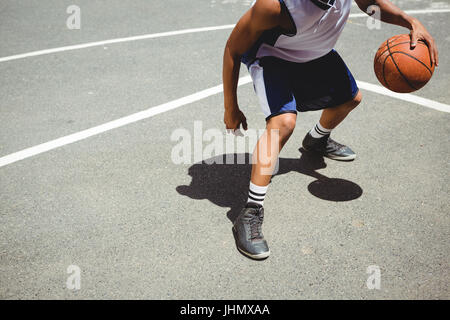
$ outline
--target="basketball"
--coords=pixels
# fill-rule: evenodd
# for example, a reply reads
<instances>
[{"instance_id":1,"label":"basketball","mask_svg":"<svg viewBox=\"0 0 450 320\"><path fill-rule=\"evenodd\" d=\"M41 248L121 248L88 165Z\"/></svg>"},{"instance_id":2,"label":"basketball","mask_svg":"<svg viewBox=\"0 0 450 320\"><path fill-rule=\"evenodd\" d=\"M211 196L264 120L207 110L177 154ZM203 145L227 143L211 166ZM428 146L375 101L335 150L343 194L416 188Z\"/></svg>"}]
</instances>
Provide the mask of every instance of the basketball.
<instances>
[{"instance_id":1,"label":"basketball","mask_svg":"<svg viewBox=\"0 0 450 320\"><path fill-rule=\"evenodd\" d=\"M415 48L411 50L410 41L410 35L403 34L392 37L383 43L378 50L375 56L374 63L374 67L375 73L378 79L383 86L395 92L402 93L409 93L418 90L426 85L431 78L435 69L435 65L433 64L427 44L423 41L419 40Z\"/></svg>"}]
</instances>

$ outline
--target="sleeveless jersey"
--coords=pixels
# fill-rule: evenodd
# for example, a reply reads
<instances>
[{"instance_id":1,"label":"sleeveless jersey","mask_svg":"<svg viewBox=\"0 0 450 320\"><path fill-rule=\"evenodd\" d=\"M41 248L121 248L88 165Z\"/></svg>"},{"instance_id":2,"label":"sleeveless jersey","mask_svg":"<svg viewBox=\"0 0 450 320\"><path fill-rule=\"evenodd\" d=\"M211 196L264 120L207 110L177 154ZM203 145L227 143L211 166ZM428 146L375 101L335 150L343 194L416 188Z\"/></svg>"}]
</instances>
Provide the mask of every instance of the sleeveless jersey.
<instances>
[{"instance_id":1,"label":"sleeveless jersey","mask_svg":"<svg viewBox=\"0 0 450 320\"><path fill-rule=\"evenodd\" d=\"M310 0L279 0L281 5L285 7L289 13L296 28L295 33L288 34L279 27L265 31L255 44L242 56L242 62L248 66L252 64L255 60L265 56L273 56L288 61L302 63L314 60L323 56L330 52L334 47L338 39L344 28L350 13L352 0L336 0L330 9L324 10L320 8Z\"/></svg>"}]
</instances>

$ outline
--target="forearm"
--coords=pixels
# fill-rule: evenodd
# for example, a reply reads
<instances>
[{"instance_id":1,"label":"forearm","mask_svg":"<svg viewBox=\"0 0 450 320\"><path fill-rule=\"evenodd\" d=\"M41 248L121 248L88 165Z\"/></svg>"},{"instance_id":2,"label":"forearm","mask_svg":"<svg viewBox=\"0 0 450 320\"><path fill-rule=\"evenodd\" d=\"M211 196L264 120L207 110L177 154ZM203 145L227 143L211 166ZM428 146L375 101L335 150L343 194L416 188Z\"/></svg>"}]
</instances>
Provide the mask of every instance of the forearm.
<instances>
[{"instance_id":1,"label":"forearm","mask_svg":"<svg viewBox=\"0 0 450 320\"><path fill-rule=\"evenodd\" d=\"M378 10L370 8L374 5L378 7L380 15L380 20L387 23L396 25L401 26L407 28L411 30L414 24L418 22L416 19L408 15L402 10L396 6L389 0L374 0L370 1L359 1L358 4L361 9L370 15L374 14Z\"/></svg>"},{"instance_id":2,"label":"forearm","mask_svg":"<svg viewBox=\"0 0 450 320\"><path fill-rule=\"evenodd\" d=\"M381 12L381 20L384 22L404 27L412 30L413 25L417 20L408 15L402 10L395 6L391 1L385 0L377 0L376 3L380 8Z\"/></svg>"},{"instance_id":3,"label":"forearm","mask_svg":"<svg viewBox=\"0 0 450 320\"><path fill-rule=\"evenodd\" d=\"M380 14L379 19L384 22L400 26L402 26L411 30L411 48L415 48L419 39L427 43L430 51L432 62L438 66L439 62L439 56L436 44L433 38L420 21L408 15L403 11L394 5L391 1L385 0L355 0L361 10L371 15L375 14L377 12ZM377 6L377 8L372 6Z\"/></svg>"},{"instance_id":4,"label":"forearm","mask_svg":"<svg viewBox=\"0 0 450 320\"><path fill-rule=\"evenodd\" d=\"M224 105L226 111L232 111L238 108L237 94L237 90L239 78L240 64L240 57L235 54L233 55L227 42L224 54L223 63L223 76L224 98Z\"/></svg>"}]
</instances>

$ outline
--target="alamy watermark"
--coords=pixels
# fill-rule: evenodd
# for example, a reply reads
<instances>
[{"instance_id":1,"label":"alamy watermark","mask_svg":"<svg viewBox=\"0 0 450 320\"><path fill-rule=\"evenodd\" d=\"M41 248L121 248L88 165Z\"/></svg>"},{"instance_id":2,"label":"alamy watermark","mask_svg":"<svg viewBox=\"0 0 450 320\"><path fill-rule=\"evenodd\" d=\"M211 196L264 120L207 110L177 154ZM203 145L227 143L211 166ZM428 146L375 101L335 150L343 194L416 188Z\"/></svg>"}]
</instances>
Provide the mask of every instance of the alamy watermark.
<instances>
[{"instance_id":1,"label":"alamy watermark","mask_svg":"<svg viewBox=\"0 0 450 320\"><path fill-rule=\"evenodd\" d=\"M377 5L372 5L367 8L367 9L366 13L370 15L369 16L366 23L368 29L371 30L377 30L381 29L381 10L379 6Z\"/></svg>"},{"instance_id":2,"label":"alamy watermark","mask_svg":"<svg viewBox=\"0 0 450 320\"><path fill-rule=\"evenodd\" d=\"M192 164L200 162L207 164L248 164L246 154L252 154L250 161L251 165L257 163L262 175L270 175L275 174L278 167L278 154L280 150L280 138L278 129L268 131L265 129L249 129L243 134L234 134L228 133L223 129L211 128L204 130L203 121L195 121L192 131L185 128L179 128L173 131L170 138L175 144L172 149L171 154L171 161L175 164ZM257 144L259 139L263 139L262 143Z\"/></svg>"},{"instance_id":3,"label":"alamy watermark","mask_svg":"<svg viewBox=\"0 0 450 320\"><path fill-rule=\"evenodd\" d=\"M381 288L381 271L380 267L375 265L372 265L367 267L366 273L370 275L369 276L366 282L367 288L370 290L380 290Z\"/></svg>"},{"instance_id":4,"label":"alamy watermark","mask_svg":"<svg viewBox=\"0 0 450 320\"><path fill-rule=\"evenodd\" d=\"M67 278L66 285L67 289L72 290L80 290L81 288L81 268L75 265L69 265L67 269L67 273L71 275Z\"/></svg>"},{"instance_id":5,"label":"alamy watermark","mask_svg":"<svg viewBox=\"0 0 450 320\"><path fill-rule=\"evenodd\" d=\"M71 5L67 7L66 12L69 16L66 21L66 25L69 30L80 30L81 28L81 10L79 6L75 5Z\"/></svg>"}]
</instances>

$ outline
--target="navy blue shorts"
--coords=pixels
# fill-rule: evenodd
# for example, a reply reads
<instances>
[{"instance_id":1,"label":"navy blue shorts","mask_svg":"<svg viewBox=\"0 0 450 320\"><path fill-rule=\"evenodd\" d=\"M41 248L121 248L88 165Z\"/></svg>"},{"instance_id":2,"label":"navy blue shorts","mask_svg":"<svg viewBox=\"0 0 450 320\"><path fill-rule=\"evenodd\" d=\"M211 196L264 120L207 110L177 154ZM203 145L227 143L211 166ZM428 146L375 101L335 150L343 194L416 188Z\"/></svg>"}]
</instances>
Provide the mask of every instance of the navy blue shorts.
<instances>
[{"instance_id":1,"label":"navy blue shorts","mask_svg":"<svg viewBox=\"0 0 450 320\"><path fill-rule=\"evenodd\" d=\"M338 106L351 100L356 96L359 90L353 76L343 60L336 51L332 50L329 54L317 59L306 63L299 63L291 62L274 57L264 57L255 61L249 68L255 91L267 120L274 116L284 113L293 113L319 110Z\"/></svg>"}]
</instances>

